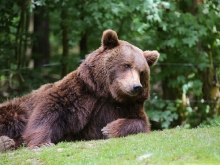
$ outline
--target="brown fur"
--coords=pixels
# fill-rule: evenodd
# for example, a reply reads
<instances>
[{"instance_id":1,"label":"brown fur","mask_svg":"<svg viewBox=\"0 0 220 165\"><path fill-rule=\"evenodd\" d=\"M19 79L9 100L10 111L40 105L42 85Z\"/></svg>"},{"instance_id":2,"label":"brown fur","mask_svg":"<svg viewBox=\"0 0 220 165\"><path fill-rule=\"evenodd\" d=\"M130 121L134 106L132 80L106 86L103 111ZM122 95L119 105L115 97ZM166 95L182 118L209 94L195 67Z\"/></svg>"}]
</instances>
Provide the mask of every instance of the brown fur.
<instances>
[{"instance_id":1,"label":"brown fur","mask_svg":"<svg viewBox=\"0 0 220 165\"><path fill-rule=\"evenodd\" d=\"M55 144L64 140L68 141L81 140L102 139L114 137L123 137L132 134L136 134L141 132L150 133L150 126L146 115L143 109L143 104L145 100L149 98L150 84L150 72L149 67L155 64L160 55L155 51L148 51L144 52L138 48L124 41L118 40L117 34L111 30L106 30L103 34L101 47L89 55L76 71L73 71L61 80L53 84L47 84L27 95L23 97L14 99L6 102L0 105L0 136L5 135L15 140L17 147L23 142L30 148L38 146Z\"/></svg>"}]
</instances>

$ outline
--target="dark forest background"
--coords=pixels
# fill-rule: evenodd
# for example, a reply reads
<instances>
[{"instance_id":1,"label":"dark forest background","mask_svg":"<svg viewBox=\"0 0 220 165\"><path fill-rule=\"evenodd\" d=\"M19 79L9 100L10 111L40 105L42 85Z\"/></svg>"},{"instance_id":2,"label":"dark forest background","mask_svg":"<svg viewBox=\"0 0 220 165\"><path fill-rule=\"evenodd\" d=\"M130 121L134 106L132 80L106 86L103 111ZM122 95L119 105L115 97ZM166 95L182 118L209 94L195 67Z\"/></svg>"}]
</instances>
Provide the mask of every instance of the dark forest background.
<instances>
[{"instance_id":1,"label":"dark forest background","mask_svg":"<svg viewBox=\"0 0 220 165\"><path fill-rule=\"evenodd\" d=\"M81 60L85 58L85 55L99 47L101 43L102 32L107 29L112 29L116 31L120 39L125 40L139 47L143 50L158 50L161 56L157 65L152 68L151 75L151 99L145 102L145 109L151 121L153 129L162 129L180 126L191 128L199 126L212 125L220 125L220 35L220 0L214 0L120 0L19 0L15 1L9 0L1 0L0 11L0 102L28 93L46 83L55 82L78 67Z\"/></svg>"}]
</instances>

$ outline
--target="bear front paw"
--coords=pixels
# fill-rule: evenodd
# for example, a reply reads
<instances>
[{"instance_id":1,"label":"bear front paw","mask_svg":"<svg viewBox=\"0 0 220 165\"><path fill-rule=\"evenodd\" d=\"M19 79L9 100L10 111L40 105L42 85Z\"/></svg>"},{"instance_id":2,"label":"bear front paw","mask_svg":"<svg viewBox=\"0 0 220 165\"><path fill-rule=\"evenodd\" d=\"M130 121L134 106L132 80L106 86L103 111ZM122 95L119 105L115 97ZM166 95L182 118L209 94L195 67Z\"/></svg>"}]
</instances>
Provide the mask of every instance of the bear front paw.
<instances>
[{"instance_id":1,"label":"bear front paw","mask_svg":"<svg viewBox=\"0 0 220 165\"><path fill-rule=\"evenodd\" d=\"M107 138L111 138L122 137L120 133L120 131L121 123L125 120L121 119L119 119L117 120L112 122L108 124L101 130L103 135Z\"/></svg>"},{"instance_id":2,"label":"bear front paw","mask_svg":"<svg viewBox=\"0 0 220 165\"><path fill-rule=\"evenodd\" d=\"M6 136L0 136L0 152L6 152L12 150L16 149L15 148L15 144L14 140Z\"/></svg>"},{"instance_id":3,"label":"bear front paw","mask_svg":"<svg viewBox=\"0 0 220 165\"><path fill-rule=\"evenodd\" d=\"M104 126L102 130L101 130L103 135L107 138L111 138L114 137L112 133L111 132L110 128L107 126L105 128Z\"/></svg>"}]
</instances>

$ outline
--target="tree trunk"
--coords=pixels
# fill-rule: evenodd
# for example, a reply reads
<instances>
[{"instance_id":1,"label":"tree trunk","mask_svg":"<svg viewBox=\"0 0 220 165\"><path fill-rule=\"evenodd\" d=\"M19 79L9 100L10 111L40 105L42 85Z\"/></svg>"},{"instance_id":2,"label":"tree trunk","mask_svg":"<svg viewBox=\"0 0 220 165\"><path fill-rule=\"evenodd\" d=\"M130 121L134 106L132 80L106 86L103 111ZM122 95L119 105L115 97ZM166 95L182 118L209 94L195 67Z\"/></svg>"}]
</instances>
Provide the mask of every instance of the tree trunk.
<instances>
[{"instance_id":1,"label":"tree trunk","mask_svg":"<svg viewBox=\"0 0 220 165\"><path fill-rule=\"evenodd\" d=\"M203 96L204 100L206 100L208 105L210 106L210 108L209 112L207 112L209 117L212 117L214 113L215 114L219 115L220 111L220 100L219 96L220 96L219 88L219 84L218 79L217 72L214 67L212 52L206 45L204 46L203 46L200 44L198 44L198 48L200 51L205 50L209 57L209 67L202 71L200 73L203 80L203 88L202 86ZM204 3L206 1L204 0L194 0L194 2L195 8ZM194 13L195 16L198 13ZM202 43L201 39L199 42Z\"/></svg>"},{"instance_id":2,"label":"tree trunk","mask_svg":"<svg viewBox=\"0 0 220 165\"><path fill-rule=\"evenodd\" d=\"M41 65L49 63L50 53L49 34L49 12L46 6L40 6L38 8L37 6L34 12L34 31L36 35L36 38L34 38L32 54L33 54L34 64L35 67L41 66Z\"/></svg>"},{"instance_id":3,"label":"tree trunk","mask_svg":"<svg viewBox=\"0 0 220 165\"><path fill-rule=\"evenodd\" d=\"M85 35L84 33L81 39L79 44L80 46L80 59L85 59L86 54L88 53L87 40L87 32L85 32Z\"/></svg>"},{"instance_id":4,"label":"tree trunk","mask_svg":"<svg viewBox=\"0 0 220 165\"><path fill-rule=\"evenodd\" d=\"M218 80L217 73L213 65L213 60L212 53L210 52L208 53L209 57L210 64L209 68L206 69L200 72L203 80L203 85L202 90L204 95L203 96L204 100L207 100L207 104L210 106L210 110L208 113L210 118L211 117L215 114L219 115L220 111L219 106L220 106L220 102L219 97L220 96L219 85Z\"/></svg>"},{"instance_id":5,"label":"tree trunk","mask_svg":"<svg viewBox=\"0 0 220 165\"><path fill-rule=\"evenodd\" d=\"M24 44L23 39L23 35L25 32L26 15L26 8L27 6L26 1L24 2L22 2L18 4L21 9L20 15L20 19L17 27L17 30L15 38L15 56L17 64L17 68L18 70L22 67L21 65L22 61L23 49Z\"/></svg>"},{"instance_id":6,"label":"tree trunk","mask_svg":"<svg viewBox=\"0 0 220 165\"><path fill-rule=\"evenodd\" d=\"M27 66L31 67L29 65L32 54L32 48L31 44L32 42L32 38L30 37L33 33L34 27L34 17L33 10L27 17L26 37L25 48L26 48L25 55L23 61L24 64L22 65Z\"/></svg>"},{"instance_id":7,"label":"tree trunk","mask_svg":"<svg viewBox=\"0 0 220 165\"><path fill-rule=\"evenodd\" d=\"M68 46L68 40L69 42L68 35L68 27L66 21L68 17L68 14L66 10L64 9L66 8L63 8L61 14L62 21L61 25L62 33L62 45L63 49L62 56L62 77L63 77L67 74L68 70L67 70L68 68L67 59L69 47Z\"/></svg>"}]
</instances>

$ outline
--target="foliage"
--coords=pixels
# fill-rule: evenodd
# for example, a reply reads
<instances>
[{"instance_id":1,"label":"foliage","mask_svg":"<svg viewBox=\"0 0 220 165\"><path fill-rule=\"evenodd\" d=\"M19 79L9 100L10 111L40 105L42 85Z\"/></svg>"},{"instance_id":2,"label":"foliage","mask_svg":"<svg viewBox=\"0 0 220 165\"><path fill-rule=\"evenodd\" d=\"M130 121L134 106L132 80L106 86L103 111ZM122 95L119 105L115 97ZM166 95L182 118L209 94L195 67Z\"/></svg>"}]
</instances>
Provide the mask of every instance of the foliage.
<instances>
[{"instance_id":1,"label":"foliage","mask_svg":"<svg viewBox=\"0 0 220 165\"><path fill-rule=\"evenodd\" d=\"M19 0L15 2L10 0L2 0L0 11L0 101L27 93L45 83L56 81L62 77L62 67L67 66L67 72L74 70L79 64L81 59L88 53L100 46L100 40L103 30L110 28L116 30L120 39L126 40L139 47L144 50L152 50L157 49L160 53L159 64L153 67L151 73L151 99L145 103L145 109L152 123L152 129L158 129L170 128L178 125L182 125L186 127L195 127L202 123L210 124L210 120L220 115L219 87L220 71L219 65L220 61L220 24L219 20L220 16L220 5L218 0L212 1L207 1L202 4L195 4L188 0L170 0L166 1L160 0L138 0L134 1L128 0L119 1L113 0L83 0L79 1L63 0ZM32 10L36 12L45 6L49 12L50 38L50 42L51 52L48 67L34 65L34 52L31 54L26 53L37 44L39 32L28 30L30 26ZM68 56L62 56L63 47L63 27L65 27L67 32L67 38ZM83 48L80 44L82 40L84 44ZM65 17L61 15L65 10Z\"/></svg>"},{"instance_id":2,"label":"foliage","mask_svg":"<svg viewBox=\"0 0 220 165\"><path fill-rule=\"evenodd\" d=\"M38 150L31 151L25 148L16 151L0 154L1 164L7 165L20 164L93 164L106 164L104 165L113 164L129 164L133 165L138 164L214 164L212 165L219 164L220 158L219 151L220 153L220 146L215 144L220 144L220 139L219 135L220 131L219 127L215 127L211 128L201 128L189 130L181 128L172 129L170 130L153 132L148 135L144 134L134 135L124 138L118 138L106 140L93 141L69 143L66 142L60 143L54 147L42 148Z\"/></svg>"},{"instance_id":3,"label":"foliage","mask_svg":"<svg viewBox=\"0 0 220 165\"><path fill-rule=\"evenodd\" d=\"M194 127L211 114L213 114L220 110L218 105L216 109L209 110L213 101L219 104L219 88L217 84L218 92L216 98L212 100L204 100L204 96L209 94L204 92L203 89L206 84L205 80L209 77L203 79L204 75L203 73L213 67L214 63L220 63L219 57L220 51L218 43L218 39L220 35L220 26L219 21L220 8L216 5L210 2L199 7L196 15L186 11L178 7L177 3L170 3L170 7L168 11L164 12L160 22L157 22L153 24L151 29L147 32L149 36L143 36L143 41L147 42L146 44L157 48L161 54L161 58L160 59L161 65L155 67L155 72L157 73L157 77L153 79L153 84L159 80L161 81L162 85L163 94L159 95L153 96L153 104L147 104L148 110L146 111L150 114L150 118L157 118L161 124L161 128L167 128L172 127L172 122L179 125L184 125L187 127ZM217 83L220 76L217 72L217 67L214 67ZM160 99L166 99L168 103L160 103ZM183 96L186 97L187 101L182 99ZM173 106L172 110L170 110L169 106ZM181 102L177 100L181 98Z\"/></svg>"}]
</instances>

